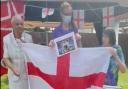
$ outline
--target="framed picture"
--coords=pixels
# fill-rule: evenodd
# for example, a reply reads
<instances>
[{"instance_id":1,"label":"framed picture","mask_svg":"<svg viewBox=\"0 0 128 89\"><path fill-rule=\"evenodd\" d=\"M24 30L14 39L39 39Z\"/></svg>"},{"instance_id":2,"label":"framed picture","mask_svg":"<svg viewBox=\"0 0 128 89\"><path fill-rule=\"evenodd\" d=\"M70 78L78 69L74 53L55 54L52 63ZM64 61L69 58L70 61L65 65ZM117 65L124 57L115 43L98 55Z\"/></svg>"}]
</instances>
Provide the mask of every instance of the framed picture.
<instances>
[{"instance_id":1,"label":"framed picture","mask_svg":"<svg viewBox=\"0 0 128 89\"><path fill-rule=\"evenodd\" d=\"M77 49L77 45L75 37L74 32L70 32L72 33L69 33L63 36L59 37L55 39L54 38L55 47L57 55L57 56L61 56L71 52Z\"/></svg>"}]
</instances>

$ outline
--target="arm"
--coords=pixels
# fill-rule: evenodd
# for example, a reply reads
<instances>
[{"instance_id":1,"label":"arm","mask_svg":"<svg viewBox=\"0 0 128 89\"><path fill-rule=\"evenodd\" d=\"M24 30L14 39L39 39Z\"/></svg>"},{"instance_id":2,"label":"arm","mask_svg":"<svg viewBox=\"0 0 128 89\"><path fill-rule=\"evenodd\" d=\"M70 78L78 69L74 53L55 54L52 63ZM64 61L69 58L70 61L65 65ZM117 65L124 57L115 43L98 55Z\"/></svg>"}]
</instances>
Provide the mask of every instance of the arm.
<instances>
[{"instance_id":1,"label":"arm","mask_svg":"<svg viewBox=\"0 0 128 89\"><path fill-rule=\"evenodd\" d=\"M126 68L125 64L121 62L120 57L119 59L118 55L114 57L117 65L119 69L122 73L125 73L126 72Z\"/></svg>"},{"instance_id":2,"label":"arm","mask_svg":"<svg viewBox=\"0 0 128 89\"><path fill-rule=\"evenodd\" d=\"M78 47L82 47L81 40L81 35L79 33L75 33L75 37L77 42Z\"/></svg>"},{"instance_id":3,"label":"arm","mask_svg":"<svg viewBox=\"0 0 128 89\"><path fill-rule=\"evenodd\" d=\"M117 49L117 51L114 57L115 57L115 59L116 63L119 68L119 70L123 73L127 72L126 71L126 67L123 53L122 48L119 46Z\"/></svg>"},{"instance_id":4,"label":"arm","mask_svg":"<svg viewBox=\"0 0 128 89\"><path fill-rule=\"evenodd\" d=\"M79 33L75 33L75 36L76 40L81 40L81 35Z\"/></svg>"},{"instance_id":5,"label":"arm","mask_svg":"<svg viewBox=\"0 0 128 89\"><path fill-rule=\"evenodd\" d=\"M9 58L3 58L3 62L7 68L8 68L13 71L13 72L16 76L20 76L19 75L18 71L14 68L12 63L10 62Z\"/></svg>"},{"instance_id":6,"label":"arm","mask_svg":"<svg viewBox=\"0 0 128 89\"><path fill-rule=\"evenodd\" d=\"M3 44L3 45L4 52L3 55L2 63L4 64L4 67L8 68L13 71L13 73L17 76L19 76L19 74L15 68L14 69L13 63L12 65L9 55L8 51L9 53L8 48L5 38Z\"/></svg>"},{"instance_id":7,"label":"arm","mask_svg":"<svg viewBox=\"0 0 128 89\"><path fill-rule=\"evenodd\" d=\"M121 59L121 56L118 54L122 51L119 52L118 48L117 51L113 48L111 47L108 48L109 51L112 55L113 56L116 63L119 69L122 73L125 73L126 69L126 67L124 62L123 55ZM122 61L121 62L121 60L122 60Z\"/></svg>"},{"instance_id":8,"label":"arm","mask_svg":"<svg viewBox=\"0 0 128 89\"><path fill-rule=\"evenodd\" d=\"M78 28L76 24L73 22L73 27L75 35L75 36L77 43L78 47L82 47L81 38L81 36L79 32L78 33Z\"/></svg>"},{"instance_id":9,"label":"arm","mask_svg":"<svg viewBox=\"0 0 128 89\"><path fill-rule=\"evenodd\" d=\"M53 32L52 30L52 37L48 45L49 47L53 48L55 45L53 40L57 37L56 34L56 28Z\"/></svg>"}]
</instances>

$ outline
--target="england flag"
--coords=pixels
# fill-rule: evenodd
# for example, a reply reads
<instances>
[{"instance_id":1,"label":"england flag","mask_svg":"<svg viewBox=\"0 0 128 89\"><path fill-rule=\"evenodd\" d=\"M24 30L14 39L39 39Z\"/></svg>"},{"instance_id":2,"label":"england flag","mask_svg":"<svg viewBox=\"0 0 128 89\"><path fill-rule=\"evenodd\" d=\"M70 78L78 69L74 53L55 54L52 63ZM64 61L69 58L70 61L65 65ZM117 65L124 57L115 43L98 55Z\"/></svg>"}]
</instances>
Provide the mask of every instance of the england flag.
<instances>
[{"instance_id":1,"label":"england flag","mask_svg":"<svg viewBox=\"0 0 128 89\"><path fill-rule=\"evenodd\" d=\"M46 46L39 45L30 43L24 43L22 47L24 52L25 52L28 57L27 57L26 61L28 73L29 83L30 89L102 89L104 83L105 75L107 71L108 68L111 55L106 48L102 47L94 48L80 48L77 50L71 53L64 55L60 57L57 57L54 49L50 48Z\"/></svg>"}]
</instances>

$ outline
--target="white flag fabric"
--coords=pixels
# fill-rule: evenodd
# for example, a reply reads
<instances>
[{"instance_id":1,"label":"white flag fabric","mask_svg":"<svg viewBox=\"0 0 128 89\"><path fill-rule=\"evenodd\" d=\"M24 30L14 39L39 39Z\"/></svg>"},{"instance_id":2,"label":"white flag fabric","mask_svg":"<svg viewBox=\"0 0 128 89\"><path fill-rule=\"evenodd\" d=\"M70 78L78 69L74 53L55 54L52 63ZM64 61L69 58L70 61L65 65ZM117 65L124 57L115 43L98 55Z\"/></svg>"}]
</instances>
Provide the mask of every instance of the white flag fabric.
<instances>
[{"instance_id":1,"label":"white flag fabric","mask_svg":"<svg viewBox=\"0 0 128 89\"><path fill-rule=\"evenodd\" d=\"M23 45L23 50L29 58L26 60L28 72L29 79L30 89L102 89L102 88L104 81L105 75L107 71L109 65L110 57L111 56L107 49L102 47L94 48L80 48L77 50L73 52L62 56L57 58L55 51L55 50L46 46L39 45L31 43L26 43L24 44Z\"/></svg>"}]
</instances>

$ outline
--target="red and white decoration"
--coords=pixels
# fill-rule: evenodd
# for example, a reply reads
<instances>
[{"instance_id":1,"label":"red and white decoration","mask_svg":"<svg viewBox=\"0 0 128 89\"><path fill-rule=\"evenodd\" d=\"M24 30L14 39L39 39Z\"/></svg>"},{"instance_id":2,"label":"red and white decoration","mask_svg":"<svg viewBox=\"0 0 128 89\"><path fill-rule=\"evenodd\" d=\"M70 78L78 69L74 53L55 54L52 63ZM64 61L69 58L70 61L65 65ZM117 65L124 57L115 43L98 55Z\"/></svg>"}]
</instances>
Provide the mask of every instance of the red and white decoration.
<instances>
[{"instance_id":1,"label":"red and white decoration","mask_svg":"<svg viewBox=\"0 0 128 89\"><path fill-rule=\"evenodd\" d=\"M103 26L106 27L113 26L114 24L115 19L114 18L114 7L105 7L107 8L103 8Z\"/></svg>"},{"instance_id":2,"label":"red and white decoration","mask_svg":"<svg viewBox=\"0 0 128 89\"><path fill-rule=\"evenodd\" d=\"M29 58L28 59L30 60L26 60L28 72L29 82L30 89L102 89L102 87L104 83L105 75L107 71L109 65L110 57L111 56L106 48L101 47L97 48L81 48L76 51L57 58L57 57L54 50L46 46L39 45L30 43L26 43L22 45L23 47L23 51L27 54Z\"/></svg>"},{"instance_id":3,"label":"red and white decoration","mask_svg":"<svg viewBox=\"0 0 128 89\"><path fill-rule=\"evenodd\" d=\"M49 16L54 14L54 9L50 8L43 8L42 11L42 18L46 18L49 14Z\"/></svg>"},{"instance_id":4,"label":"red and white decoration","mask_svg":"<svg viewBox=\"0 0 128 89\"><path fill-rule=\"evenodd\" d=\"M75 21L76 25L77 23L78 28L81 28L84 24L84 10L73 10L73 17Z\"/></svg>"}]
</instances>

